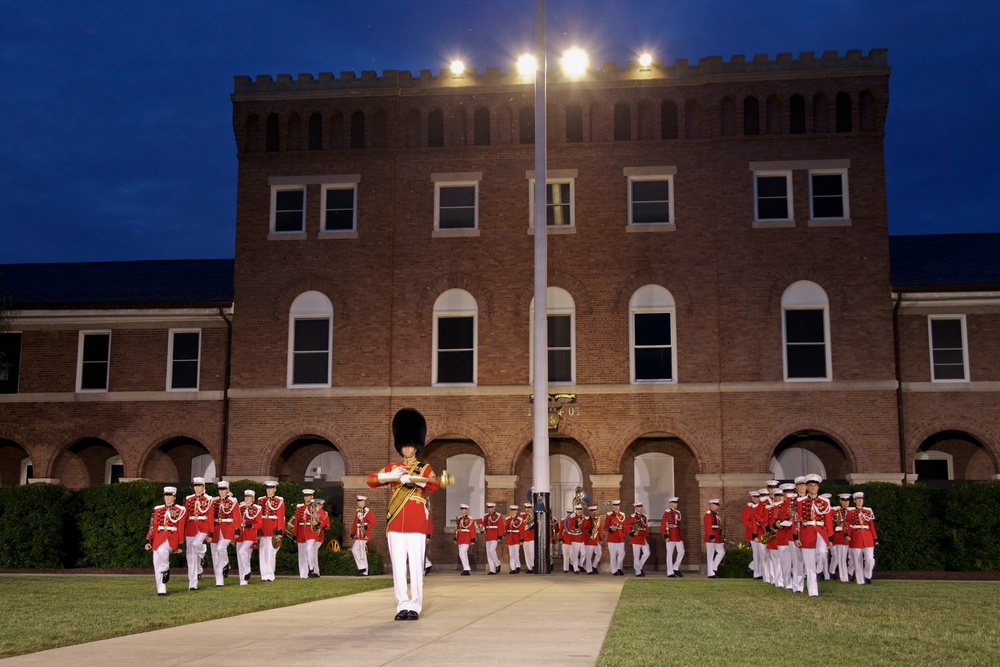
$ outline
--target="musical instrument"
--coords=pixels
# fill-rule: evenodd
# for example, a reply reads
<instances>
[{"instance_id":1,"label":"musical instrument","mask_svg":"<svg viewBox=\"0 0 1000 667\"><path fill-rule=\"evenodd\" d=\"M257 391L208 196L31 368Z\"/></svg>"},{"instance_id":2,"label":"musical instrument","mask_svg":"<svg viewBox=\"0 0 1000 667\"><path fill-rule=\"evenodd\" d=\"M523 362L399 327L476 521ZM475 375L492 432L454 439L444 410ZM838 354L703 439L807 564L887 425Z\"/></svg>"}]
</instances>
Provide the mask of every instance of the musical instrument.
<instances>
[{"instance_id":1,"label":"musical instrument","mask_svg":"<svg viewBox=\"0 0 1000 667\"><path fill-rule=\"evenodd\" d=\"M309 518L311 531L315 533L319 533L320 527L319 507L314 501L310 506L309 510L310 514Z\"/></svg>"},{"instance_id":2,"label":"musical instrument","mask_svg":"<svg viewBox=\"0 0 1000 667\"><path fill-rule=\"evenodd\" d=\"M590 540L596 540L599 538L601 530L601 518L598 516L591 519L593 523L590 534Z\"/></svg>"},{"instance_id":3,"label":"musical instrument","mask_svg":"<svg viewBox=\"0 0 1000 667\"><path fill-rule=\"evenodd\" d=\"M454 476L450 474L447 470L443 470L440 477L437 480L441 488L446 488L456 481ZM433 480L430 478L421 476L411 475L409 478L411 484L422 483L426 483Z\"/></svg>"},{"instance_id":4,"label":"musical instrument","mask_svg":"<svg viewBox=\"0 0 1000 667\"><path fill-rule=\"evenodd\" d=\"M648 525L648 520L644 514L635 514L636 519L633 523L630 532L630 536L635 536L647 529Z\"/></svg>"},{"instance_id":5,"label":"musical instrument","mask_svg":"<svg viewBox=\"0 0 1000 667\"><path fill-rule=\"evenodd\" d=\"M366 508L358 508L356 513L357 529L353 537L355 539L367 539L365 536L365 525L364 520Z\"/></svg>"}]
</instances>

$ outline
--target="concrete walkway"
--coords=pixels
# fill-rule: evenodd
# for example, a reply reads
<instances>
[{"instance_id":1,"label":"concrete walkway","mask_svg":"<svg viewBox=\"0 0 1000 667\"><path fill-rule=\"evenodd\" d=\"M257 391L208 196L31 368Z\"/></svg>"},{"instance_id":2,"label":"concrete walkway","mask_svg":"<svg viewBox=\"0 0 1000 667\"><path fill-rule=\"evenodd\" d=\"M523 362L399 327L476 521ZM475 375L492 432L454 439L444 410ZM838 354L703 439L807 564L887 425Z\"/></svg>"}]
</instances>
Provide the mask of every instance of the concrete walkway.
<instances>
[{"instance_id":1,"label":"concrete walkway","mask_svg":"<svg viewBox=\"0 0 1000 667\"><path fill-rule=\"evenodd\" d=\"M472 577L462 577L456 572L435 572L425 579L424 609L418 622L394 622L395 604L392 588L349 596L30 654L3 660L4 667L22 665L62 665L77 667L150 663L159 667L238 664L274 667L327 664L351 667L432 665L439 667L473 664L477 667L545 665L551 667L595 665L626 577L555 574L542 576L475 573Z\"/></svg>"}]
</instances>

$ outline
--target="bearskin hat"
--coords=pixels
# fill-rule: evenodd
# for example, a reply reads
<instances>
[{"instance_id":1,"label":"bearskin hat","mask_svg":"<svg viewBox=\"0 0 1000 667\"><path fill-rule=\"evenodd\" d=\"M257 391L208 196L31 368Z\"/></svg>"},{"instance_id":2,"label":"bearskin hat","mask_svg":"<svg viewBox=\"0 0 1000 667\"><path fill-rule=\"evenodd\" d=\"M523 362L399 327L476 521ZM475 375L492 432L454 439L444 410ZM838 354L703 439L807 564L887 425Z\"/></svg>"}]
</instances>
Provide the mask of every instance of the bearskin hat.
<instances>
[{"instance_id":1,"label":"bearskin hat","mask_svg":"<svg viewBox=\"0 0 1000 667\"><path fill-rule=\"evenodd\" d=\"M420 456L424 448L426 435L426 421L420 412L412 408L402 408L395 415L392 421L392 429L395 448L400 454L403 446L410 445L416 447L416 455Z\"/></svg>"}]
</instances>

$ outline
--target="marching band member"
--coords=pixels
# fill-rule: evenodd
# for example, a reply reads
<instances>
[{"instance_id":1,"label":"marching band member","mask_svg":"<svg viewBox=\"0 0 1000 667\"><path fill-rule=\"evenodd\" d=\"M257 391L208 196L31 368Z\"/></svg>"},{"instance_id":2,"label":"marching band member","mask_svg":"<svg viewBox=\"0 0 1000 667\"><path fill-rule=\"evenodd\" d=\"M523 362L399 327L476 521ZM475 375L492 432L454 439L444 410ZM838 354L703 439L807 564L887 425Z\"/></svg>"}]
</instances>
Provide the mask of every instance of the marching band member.
<instances>
[{"instance_id":1,"label":"marching band member","mask_svg":"<svg viewBox=\"0 0 1000 667\"><path fill-rule=\"evenodd\" d=\"M807 495L798 500L798 532L795 536L795 543L802 553L806 587L809 597L818 596L817 566L817 552L819 543L830 541L832 530L829 502L817 496L821 479L819 475L811 474L806 477Z\"/></svg>"},{"instance_id":2,"label":"marching band member","mask_svg":"<svg viewBox=\"0 0 1000 667\"><path fill-rule=\"evenodd\" d=\"M785 497L777 509L775 518L778 528L778 535L776 539L781 573L781 577L775 586L794 591L799 570L799 566L793 552L794 544L794 536L797 531L796 527L797 493L794 484L784 484L781 488Z\"/></svg>"},{"instance_id":3,"label":"marching band member","mask_svg":"<svg viewBox=\"0 0 1000 667\"><path fill-rule=\"evenodd\" d=\"M601 539L602 528L600 524L600 518L597 513L598 507L596 505L588 507L589 516L586 517L584 537L584 568L587 574L598 574L598 566L602 554L600 545Z\"/></svg>"},{"instance_id":4,"label":"marching band member","mask_svg":"<svg viewBox=\"0 0 1000 667\"><path fill-rule=\"evenodd\" d=\"M169 557L171 553L181 553L181 540L185 534L186 514L185 508L175 504L176 488L172 486L166 486L163 490L164 505L155 506L146 536L145 550L152 552L155 582L158 596L166 596L166 584L169 580L170 572Z\"/></svg>"},{"instance_id":5,"label":"marching band member","mask_svg":"<svg viewBox=\"0 0 1000 667\"><path fill-rule=\"evenodd\" d=\"M875 528L875 518L873 510L864 506L864 493L859 491L852 494L855 506L847 514L848 533L847 537L854 568L855 582L860 585L870 584L875 564L874 547L878 545L878 537Z\"/></svg>"},{"instance_id":6,"label":"marching band member","mask_svg":"<svg viewBox=\"0 0 1000 667\"><path fill-rule=\"evenodd\" d=\"M396 450L402 457L401 461L390 463L381 470L368 475L366 482L371 488L390 485L391 491L386 529L392 565L394 589L397 605L395 620L418 620L422 608L424 565L428 528L427 494L438 491L440 485L430 465L420 463L416 457L423 452L426 435L426 420L416 409L404 408L396 413L392 421L392 431ZM407 588L407 574L409 574L409 592Z\"/></svg>"},{"instance_id":7,"label":"marching band member","mask_svg":"<svg viewBox=\"0 0 1000 667\"><path fill-rule=\"evenodd\" d=\"M574 513L568 516L566 520L564 531L567 535L570 543L570 562L573 572L577 574L583 571L583 555L584 539L583 534L586 523L586 519L582 514L583 506L578 504L574 506Z\"/></svg>"},{"instance_id":8,"label":"marching band member","mask_svg":"<svg viewBox=\"0 0 1000 667\"><path fill-rule=\"evenodd\" d=\"M256 492L248 488L244 493L245 501L239 506L242 519L242 529L237 541L236 549L239 577L241 586L247 585L251 575L251 560L252 550L256 545L262 525L262 508L255 503Z\"/></svg>"},{"instance_id":9,"label":"marching band member","mask_svg":"<svg viewBox=\"0 0 1000 667\"><path fill-rule=\"evenodd\" d=\"M661 530L665 543L667 576L671 578L684 577L680 570L680 565L685 553L685 549L681 534L680 526L682 515L678 508L679 497L671 497L668 502L668 507L661 520Z\"/></svg>"},{"instance_id":10,"label":"marching band member","mask_svg":"<svg viewBox=\"0 0 1000 667\"><path fill-rule=\"evenodd\" d=\"M216 586L223 586L224 578L228 576L230 568L228 546L237 539L241 531L242 517L237 499L231 496L229 490L229 482L223 480L218 483L218 496L214 502L213 520L215 525L214 538L210 545Z\"/></svg>"},{"instance_id":11,"label":"marching band member","mask_svg":"<svg viewBox=\"0 0 1000 667\"><path fill-rule=\"evenodd\" d=\"M501 514L496 509L496 502L486 502L487 513L482 519L480 528L484 536L488 569L488 574L492 575L499 574L501 567L499 557L497 553L498 542L503 536L505 523Z\"/></svg>"},{"instance_id":12,"label":"marching band member","mask_svg":"<svg viewBox=\"0 0 1000 667\"><path fill-rule=\"evenodd\" d=\"M315 524L316 525L315 538L309 546L309 557L310 569L314 578L318 578L321 576L319 566L318 557L319 551L325 540L325 531L331 527L329 515L322 507L325 503L324 499L320 498L314 500Z\"/></svg>"},{"instance_id":13,"label":"marching band member","mask_svg":"<svg viewBox=\"0 0 1000 667\"><path fill-rule=\"evenodd\" d=\"M760 543L754 540L756 519L760 502L760 494L758 490L754 490L749 492L751 500L745 504L741 513L741 522L745 528L744 533L744 540L750 544L752 554L752 558L749 568L752 572L754 578L762 578L763 560L760 556L761 547Z\"/></svg>"},{"instance_id":14,"label":"marching band member","mask_svg":"<svg viewBox=\"0 0 1000 667\"><path fill-rule=\"evenodd\" d=\"M463 503L460 506L461 513L456 522L456 529L454 540L458 547L458 553L460 561L462 565L462 576L469 576L471 573L471 569L468 556L470 546L475 543L476 528L473 520L469 515L469 505Z\"/></svg>"},{"instance_id":15,"label":"marching band member","mask_svg":"<svg viewBox=\"0 0 1000 667\"><path fill-rule=\"evenodd\" d=\"M613 576L625 576L622 570L625 554L624 541L625 537L624 526L626 517L620 510L620 500L614 500L612 504L612 510L605 516L605 524L607 531L607 544L609 552L611 572Z\"/></svg>"},{"instance_id":16,"label":"marching band member","mask_svg":"<svg viewBox=\"0 0 1000 667\"><path fill-rule=\"evenodd\" d=\"M780 532L776 528L779 512L783 499L777 498L766 489L764 495L762 495L764 507L760 510L758 522L758 540L764 544L765 561L766 565L764 578L766 582L780 588L784 586L784 576L781 564L779 548L779 540ZM769 537L768 541L764 543L765 536Z\"/></svg>"},{"instance_id":17,"label":"marching band member","mask_svg":"<svg viewBox=\"0 0 1000 667\"><path fill-rule=\"evenodd\" d=\"M505 524L504 528L508 551L510 570L509 574L516 574L520 572L520 553L521 531L523 520L519 512L519 506L515 504L509 504L509 515L505 520Z\"/></svg>"},{"instance_id":18,"label":"marching band member","mask_svg":"<svg viewBox=\"0 0 1000 667\"><path fill-rule=\"evenodd\" d=\"M205 480L201 477L194 477L193 481L194 493L185 498L185 507L187 519L185 535L189 590L197 590L198 581L203 571L204 563L204 557L207 551L206 540L210 541L214 527L213 498L205 493Z\"/></svg>"},{"instance_id":19,"label":"marching band member","mask_svg":"<svg viewBox=\"0 0 1000 667\"><path fill-rule=\"evenodd\" d=\"M832 521L833 514L830 515L831 523L829 529L828 540L824 540L819 543L816 550L817 566L817 578L822 577L823 580L830 580L829 563L830 553L832 549L833 530ZM831 503L832 494L828 493L818 495L827 501L830 506L832 512L832 501Z\"/></svg>"},{"instance_id":20,"label":"marching band member","mask_svg":"<svg viewBox=\"0 0 1000 667\"><path fill-rule=\"evenodd\" d=\"M643 505L640 501L633 504L634 512L626 521L624 531L628 534L633 553L633 566L636 577L644 577L644 565L650 554L650 550L648 542L648 521L643 512Z\"/></svg>"},{"instance_id":21,"label":"marching band member","mask_svg":"<svg viewBox=\"0 0 1000 667\"><path fill-rule=\"evenodd\" d=\"M314 567L311 557L312 548L315 546L319 531L318 514L315 509L314 500L315 491L310 488L302 489L303 502L296 505L292 520L292 529L297 548L297 555L299 574L301 579L311 578L318 574L318 562ZM314 522L316 527L314 531Z\"/></svg>"},{"instance_id":22,"label":"marching band member","mask_svg":"<svg viewBox=\"0 0 1000 667\"><path fill-rule=\"evenodd\" d=\"M706 550L706 574L708 578L715 578L717 569L725 555L725 549L721 526L721 519L718 513L720 503L719 499L709 499L709 508L703 517L704 531L704 539Z\"/></svg>"},{"instance_id":23,"label":"marching band member","mask_svg":"<svg viewBox=\"0 0 1000 667\"><path fill-rule=\"evenodd\" d=\"M523 503L524 511L521 516L523 520L521 528L521 546L523 551L525 566L529 574L533 573L533 569L535 560L535 532L534 525L535 521L534 512L534 506L529 502Z\"/></svg>"},{"instance_id":24,"label":"marching band member","mask_svg":"<svg viewBox=\"0 0 1000 667\"><path fill-rule=\"evenodd\" d=\"M805 587L804 561L802 553L793 536L793 538L788 545L792 566L792 586L791 590L794 592L803 592ZM796 517L798 514L798 503L802 501L807 495L806 475L794 477L794 484L797 496L796 498L795 511Z\"/></svg>"},{"instance_id":25,"label":"marching band member","mask_svg":"<svg viewBox=\"0 0 1000 667\"><path fill-rule=\"evenodd\" d=\"M841 493L839 497L839 507L833 508L832 513L832 519L834 527L832 553L829 568L830 575L838 574L841 582L847 583L849 579L847 560L848 550L847 533L849 525L846 520L852 497L850 493Z\"/></svg>"},{"instance_id":26,"label":"marching band member","mask_svg":"<svg viewBox=\"0 0 1000 667\"><path fill-rule=\"evenodd\" d=\"M563 572L568 573L571 569L576 572L576 565L573 560L572 547L572 538L567 529L567 524L574 511L572 508L566 508L566 516L562 519L559 532L563 562Z\"/></svg>"},{"instance_id":27,"label":"marching band member","mask_svg":"<svg viewBox=\"0 0 1000 667\"><path fill-rule=\"evenodd\" d=\"M265 481L265 497L258 500L262 510L262 522L259 540L259 567L262 581L275 581L276 556L281 545L280 541L286 529L285 508L283 498L276 495L278 482L273 481Z\"/></svg>"},{"instance_id":28,"label":"marching band member","mask_svg":"<svg viewBox=\"0 0 1000 667\"><path fill-rule=\"evenodd\" d=\"M376 524L374 513L366 505L368 496L356 495L357 509L353 520L351 534L353 541L352 552L356 565L357 571L355 576L368 576L367 544L372 529Z\"/></svg>"}]
</instances>

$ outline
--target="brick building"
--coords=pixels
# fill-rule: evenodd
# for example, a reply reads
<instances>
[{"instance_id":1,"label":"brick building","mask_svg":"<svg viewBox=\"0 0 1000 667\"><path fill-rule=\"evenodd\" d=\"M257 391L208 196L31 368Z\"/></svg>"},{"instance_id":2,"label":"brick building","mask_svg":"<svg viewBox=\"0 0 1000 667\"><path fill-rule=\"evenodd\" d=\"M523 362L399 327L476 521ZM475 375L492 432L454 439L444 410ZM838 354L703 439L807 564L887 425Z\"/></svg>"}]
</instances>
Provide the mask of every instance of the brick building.
<instances>
[{"instance_id":1,"label":"brick building","mask_svg":"<svg viewBox=\"0 0 1000 667\"><path fill-rule=\"evenodd\" d=\"M1000 424L995 408L1000 390L1000 272L995 261L1000 236L888 237L883 150L889 71L885 51L701 59L698 63L605 65L574 81L552 74L548 84L549 391L573 395L550 434L554 512L559 514L579 485L597 502L642 500L655 521L676 493L688 518L689 563L698 562L699 518L709 497L721 497L731 526L749 489L806 471L849 482L984 479L998 476ZM427 461L456 475L458 483L433 499L434 526L447 528L462 501L481 514L485 501L524 502L531 487L534 99L532 82L491 67L485 72L399 72L237 77L231 102L239 162L235 261L0 266L20 310L3 344L17 353L0 398L0 484L45 480L80 486L118 479L184 480L194 471L233 479L279 477L351 495L364 488L363 477L394 456L388 422L398 407L415 406L428 418ZM449 540L437 539L430 556L441 564L457 562ZM373 505L384 509L387 498L373 491Z\"/></svg>"}]
</instances>

